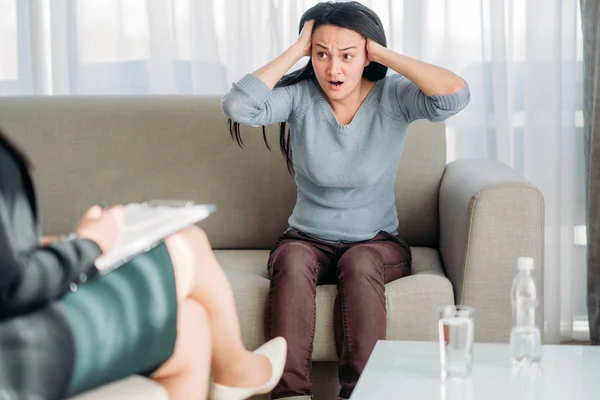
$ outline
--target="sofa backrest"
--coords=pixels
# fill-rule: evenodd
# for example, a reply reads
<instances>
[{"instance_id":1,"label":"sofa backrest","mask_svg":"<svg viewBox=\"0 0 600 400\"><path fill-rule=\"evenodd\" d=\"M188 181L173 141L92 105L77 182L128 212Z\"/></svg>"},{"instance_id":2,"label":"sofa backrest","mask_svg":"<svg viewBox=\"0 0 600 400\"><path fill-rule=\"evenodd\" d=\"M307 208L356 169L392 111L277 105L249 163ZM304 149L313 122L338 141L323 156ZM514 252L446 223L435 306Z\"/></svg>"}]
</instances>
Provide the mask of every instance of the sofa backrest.
<instances>
[{"instance_id":1,"label":"sofa backrest","mask_svg":"<svg viewBox=\"0 0 600 400\"><path fill-rule=\"evenodd\" d=\"M32 158L40 208L46 235L72 231L81 213L91 205L103 202L111 204L159 199L183 199L217 204L217 213L201 223L215 248L242 248L268 249L285 229L296 198L295 184L279 151L278 126L268 126L268 136L272 151L265 149L260 128L242 128L245 149L240 149L230 138L226 119L221 110L219 97L185 96L103 97L0 97L0 125ZM396 184L396 200L400 222L399 234L412 245L436 247L438 242L438 190L445 163L445 140L443 124L419 121L411 125Z\"/></svg>"}]
</instances>

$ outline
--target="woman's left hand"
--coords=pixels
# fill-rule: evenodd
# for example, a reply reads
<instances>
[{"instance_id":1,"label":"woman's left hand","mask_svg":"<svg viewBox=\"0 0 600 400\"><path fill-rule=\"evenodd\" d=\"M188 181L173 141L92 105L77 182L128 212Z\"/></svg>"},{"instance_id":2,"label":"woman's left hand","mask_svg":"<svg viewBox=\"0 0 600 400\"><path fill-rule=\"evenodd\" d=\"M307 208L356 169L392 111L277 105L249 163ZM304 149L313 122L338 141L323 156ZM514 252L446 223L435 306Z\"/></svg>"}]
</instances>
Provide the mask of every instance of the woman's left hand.
<instances>
[{"instance_id":1,"label":"woman's left hand","mask_svg":"<svg viewBox=\"0 0 600 400\"><path fill-rule=\"evenodd\" d=\"M366 47L367 57L369 61L378 63L388 68L405 77L421 89L426 96L442 95L455 93L461 90L465 85L464 80L452 72L441 67L411 58L402 54L397 53L390 49L368 38L366 40Z\"/></svg>"},{"instance_id":2,"label":"woman's left hand","mask_svg":"<svg viewBox=\"0 0 600 400\"><path fill-rule=\"evenodd\" d=\"M386 48L380 44L369 38L367 38L366 43L367 58L371 61L376 62L378 62L378 56L381 50Z\"/></svg>"}]
</instances>

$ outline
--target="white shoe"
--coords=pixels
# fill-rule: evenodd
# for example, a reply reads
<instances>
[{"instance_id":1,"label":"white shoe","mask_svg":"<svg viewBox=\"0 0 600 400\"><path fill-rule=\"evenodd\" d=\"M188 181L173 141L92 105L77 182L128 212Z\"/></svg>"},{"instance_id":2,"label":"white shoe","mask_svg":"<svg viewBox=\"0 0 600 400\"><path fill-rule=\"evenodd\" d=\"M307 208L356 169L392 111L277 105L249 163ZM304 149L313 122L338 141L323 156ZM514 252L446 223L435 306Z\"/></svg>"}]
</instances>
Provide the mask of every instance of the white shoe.
<instances>
[{"instance_id":1,"label":"white shoe","mask_svg":"<svg viewBox=\"0 0 600 400\"><path fill-rule=\"evenodd\" d=\"M284 370L287 354L287 341L282 337L277 337L264 344L254 351L254 354L264 355L270 362L272 371L271 376L268 382L260 386L249 388L244 388L230 387L214 383L212 387L210 399L215 400L241 400L249 398L255 395L268 393L272 391L280 380Z\"/></svg>"}]
</instances>

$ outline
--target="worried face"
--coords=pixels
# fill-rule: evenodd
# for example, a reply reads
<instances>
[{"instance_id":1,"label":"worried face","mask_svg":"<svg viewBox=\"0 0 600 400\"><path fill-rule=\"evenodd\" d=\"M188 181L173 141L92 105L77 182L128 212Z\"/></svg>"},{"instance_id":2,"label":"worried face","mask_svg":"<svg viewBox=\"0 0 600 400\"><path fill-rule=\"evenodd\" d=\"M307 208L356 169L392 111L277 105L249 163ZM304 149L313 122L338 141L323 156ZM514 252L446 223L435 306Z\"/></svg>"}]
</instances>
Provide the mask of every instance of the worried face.
<instances>
[{"instance_id":1,"label":"worried face","mask_svg":"<svg viewBox=\"0 0 600 400\"><path fill-rule=\"evenodd\" d=\"M359 87L364 69L369 63L366 50L366 38L355 31L331 25L321 25L313 32L311 54L313 67L317 80L325 94L330 100L341 101L345 99Z\"/></svg>"}]
</instances>

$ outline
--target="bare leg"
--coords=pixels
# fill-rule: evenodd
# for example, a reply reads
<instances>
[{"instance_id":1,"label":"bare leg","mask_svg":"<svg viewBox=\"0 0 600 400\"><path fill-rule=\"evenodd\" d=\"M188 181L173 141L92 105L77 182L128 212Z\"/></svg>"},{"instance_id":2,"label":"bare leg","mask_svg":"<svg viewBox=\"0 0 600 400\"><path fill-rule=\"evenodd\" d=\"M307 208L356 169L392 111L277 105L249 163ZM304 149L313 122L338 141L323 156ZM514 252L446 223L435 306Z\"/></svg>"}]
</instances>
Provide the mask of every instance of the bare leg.
<instances>
[{"instance_id":1,"label":"bare leg","mask_svg":"<svg viewBox=\"0 0 600 400\"><path fill-rule=\"evenodd\" d=\"M174 352L171 358L156 371L152 377L158 383L165 387L169 394L169 398L174 400L203 399L207 398L210 372L211 348L211 343L208 317L206 311L199 303L189 299L179 303L178 316L177 337Z\"/></svg>"},{"instance_id":2,"label":"bare leg","mask_svg":"<svg viewBox=\"0 0 600 400\"><path fill-rule=\"evenodd\" d=\"M271 376L271 365L265 356L258 356L246 350L243 344L233 293L228 280L215 257L206 234L199 228L193 226L167 238L165 242L171 256L177 281L178 297L189 297L198 302L207 310L212 340L212 370L215 383L233 387L252 387L266 383Z\"/></svg>"}]
</instances>

